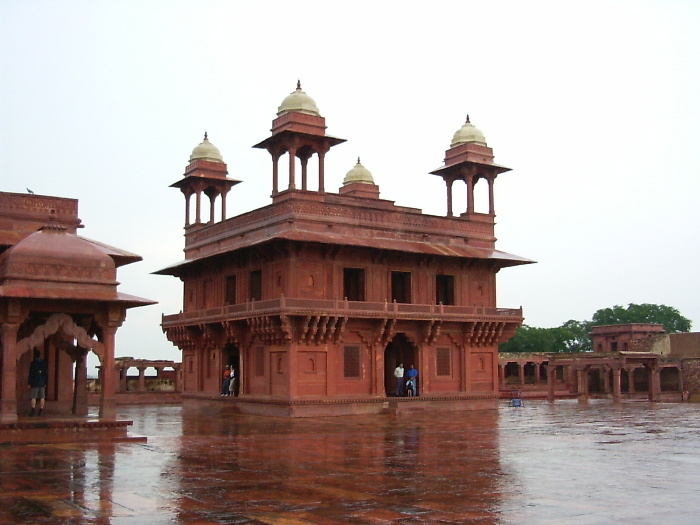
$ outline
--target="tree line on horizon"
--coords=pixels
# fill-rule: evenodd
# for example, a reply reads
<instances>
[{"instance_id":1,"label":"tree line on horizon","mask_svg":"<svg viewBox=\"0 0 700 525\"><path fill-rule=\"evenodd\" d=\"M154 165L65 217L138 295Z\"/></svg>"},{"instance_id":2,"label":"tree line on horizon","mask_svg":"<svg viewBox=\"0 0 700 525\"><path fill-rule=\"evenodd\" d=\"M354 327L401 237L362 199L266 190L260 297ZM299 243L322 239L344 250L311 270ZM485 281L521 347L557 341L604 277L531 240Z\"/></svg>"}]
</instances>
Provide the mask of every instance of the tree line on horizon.
<instances>
[{"instance_id":1,"label":"tree line on horizon","mask_svg":"<svg viewBox=\"0 0 700 525\"><path fill-rule=\"evenodd\" d=\"M692 323L675 308L666 305L630 303L626 308L619 305L608 308L599 309L593 314L592 319L583 321L571 320L567 321L558 327L550 328L542 328L523 325L516 331L515 336L505 343L499 344L499 352L558 353L592 352L592 344L589 334L594 326L637 323L651 323L663 325L665 332L669 334L690 331Z\"/></svg>"}]
</instances>

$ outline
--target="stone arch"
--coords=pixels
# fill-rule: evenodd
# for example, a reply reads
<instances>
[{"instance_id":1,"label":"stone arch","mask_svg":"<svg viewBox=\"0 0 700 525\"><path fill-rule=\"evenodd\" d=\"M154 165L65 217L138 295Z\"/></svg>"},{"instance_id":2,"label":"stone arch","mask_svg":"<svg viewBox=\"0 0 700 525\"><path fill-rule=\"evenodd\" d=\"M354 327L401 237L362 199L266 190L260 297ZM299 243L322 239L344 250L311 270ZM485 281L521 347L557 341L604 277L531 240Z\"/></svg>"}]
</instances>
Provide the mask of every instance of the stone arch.
<instances>
[{"instance_id":1,"label":"stone arch","mask_svg":"<svg viewBox=\"0 0 700 525\"><path fill-rule=\"evenodd\" d=\"M43 325L37 327L31 335L17 342L17 361L21 358L24 353L29 351L43 343L47 338L61 330L67 335L71 336L76 339L80 346L92 350L98 357L102 365L104 353L104 345L97 340L90 337L85 329L77 325L69 315L64 313L57 313L51 315Z\"/></svg>"}]
</instances>

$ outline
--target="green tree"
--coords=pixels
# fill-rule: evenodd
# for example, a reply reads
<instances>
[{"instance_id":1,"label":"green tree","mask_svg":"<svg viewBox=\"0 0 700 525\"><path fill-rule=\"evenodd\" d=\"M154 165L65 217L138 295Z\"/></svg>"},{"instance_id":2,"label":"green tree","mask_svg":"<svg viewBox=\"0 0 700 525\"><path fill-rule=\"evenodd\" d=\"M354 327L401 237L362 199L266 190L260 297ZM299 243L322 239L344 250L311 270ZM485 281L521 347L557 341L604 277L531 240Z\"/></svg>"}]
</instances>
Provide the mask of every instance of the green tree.
<instances>
[{"instance_id":1,"label":"green tree","mask_svg":"<svg viewBox=\"0 0 700 525\"><path fill-rule=\"evenodd\" d=\"M562 341L565 348L562 352L584 352L591 351L592 349L591 341L589 335L588 335L591 329L591 321L583 321L569 320L559 328L569 335Z\"/></svg>"},{"instance_id":2,"label":"green tree","mask_svg":"<svg viewBox=\"0 0 700 525\"><path fill-rule=\"evenodd\" d=\"M507 342L500 345L499 351L504 352L518 352L541 353L556 352L562 350L557 350L560 337L556 334L554 329L531 327L527 325L522 325L516 332L514 337Z\"/></svg>"},{"instance_id":3,"label":"green tree","mask_svg":"<svg viewBox=\"0 0 700 525\"><path fill-rule=\"evenodd\" d=\"M667 333L689 332L691 329L691 321L680 314L677 309L666 305L648 304L649 303L639 304L630 303L627 308L617 305L610 308L600 309L594 313L590 326L636 323L649 323L662 324Z\"/></svg>"},{"instance_id":4,"label":"green tree","mask_svg":"<svg viewBox=\"0 0 700 525\"><path fill-rule=\"evenodd\" d=\"M617 305L610 308L599 309L594 313L591 321L583 321L569 320L559 327L553 328L540 328L524 325L519 328L512 339L499 346L499 352L553 353L584 352L593 351L589 334L593 326L636 323L649 323L662 324L666 333L689 332L691 328L691 321L681 315L677 309L665 305L649 304L637 304L631 303L627 308Z\"/></svg>"}]
</instances>

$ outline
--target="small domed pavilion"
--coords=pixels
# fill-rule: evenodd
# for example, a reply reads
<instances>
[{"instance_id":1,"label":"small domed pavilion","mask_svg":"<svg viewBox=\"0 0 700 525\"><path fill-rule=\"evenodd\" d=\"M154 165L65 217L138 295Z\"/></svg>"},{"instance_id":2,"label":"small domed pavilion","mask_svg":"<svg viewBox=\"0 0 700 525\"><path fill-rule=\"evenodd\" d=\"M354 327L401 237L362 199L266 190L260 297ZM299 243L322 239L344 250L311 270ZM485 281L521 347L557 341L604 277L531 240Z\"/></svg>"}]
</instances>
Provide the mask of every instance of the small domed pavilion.
<instances>
[{"instance_id":1,"label":"small domed pavilion","mask_svg":"<svg viewBox=\"0 0 700 525\"><path fill-rule=\"evenodd\" d=\"M155 303L149 300L119 292L116 273L119 266L141 260L140 256L76 235L75 228L81 223L77 217L77 201L73 201L75 214L65 217L56 212L55 204L65 205L68 200L36 195L21 198L16 194L1 193L0 198L0 215L13 214L21 228L27 225L27 217L13 209L13 205L22 204L28 215L43 214L46 224L31 235L25 228L25 237L3 245L0 257L0 316L2 363L0 409L0 424L18 421L18 415L28 412L29 402L27 379L33 349L38 349L48 364L50 378L47 388L47 413L54 415L87 415L87 354L90 350L97 355L101 364L101 381L100 418L115 419L115 333L126 317L126 309Z\"/></svg>"}]
</instances>

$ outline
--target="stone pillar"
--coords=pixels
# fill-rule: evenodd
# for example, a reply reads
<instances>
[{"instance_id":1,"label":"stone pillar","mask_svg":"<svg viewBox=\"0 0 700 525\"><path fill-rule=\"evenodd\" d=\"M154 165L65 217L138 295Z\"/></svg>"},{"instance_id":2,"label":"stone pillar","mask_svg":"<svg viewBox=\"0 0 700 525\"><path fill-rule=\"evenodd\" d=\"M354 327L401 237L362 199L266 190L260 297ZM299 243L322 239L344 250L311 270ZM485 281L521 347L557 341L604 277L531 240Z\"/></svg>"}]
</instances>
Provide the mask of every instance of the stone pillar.
<instances>
[{"instance_id":1,"label":"stone pillar","mask_svg":"<svg viewBox=\"0 0 700 525\"><path fill-rule=\"evenodd\" d=\"M189 226L190 224L190 205L191 195L192 195L191 191L187 191L183 190L183 193L185 197L185 212L186 216L185 221L185 226Z\"/></svg>"},{"instance_id":2,"label":"stone pillar","mask_svg":"<svg viewBox=\"0 0 700 525\"><path fill-rule=\"evenodd\" d=\"M547 365L547 386L548 388L547 399L549 402L553 402L555 398L556 369L556 366L552 365Z\"/></svg>"},{"instance_id":3,"label":"stone pillar","mask_svg":"<svg viewBox=\"0 0 700 525\"><path fill-rule=\"evenodd\" d=\"M278 163L280 156L277 154L272 155L273 167L273 183L272 194L275 195L278 193Z\"/></svg>"},{"instance_id":4,"label":"stone pillar","mask_svg":"<svg viewBox=\"0 0 700 525\"><path fill-rule=\"evenodd\" d=\"M201 191L197 189L196 194L196 213L195 224L201 224Z\"/></svg>"},{"instance_id":5,"label":"stone pillar","mask_svg":"<svg viewBox=\"0 0 700 525\"><path fill-rule=\"evenodd\" d=\"M318 165L319 172L319 176L318 189L319 193L325 193L325 167L324 169L325 152L318 152L318 159L319 167Z\"/></svg>"},{"instance_id":6,"label":"stone pillar","mask_svg":"<svg viewBox=\"0 0 700 525\"><path fill-rule=\"evenodd\" d=\"M635 394L634 374L636 367L629 367L627 368L628 376L628 393L630 394Z\"/></svg>"},{"instance_id":7,"label":"stone pillar","mask_svg":"<svg viewBox=\"0 0 700 525\"><path fill-rule=\"evenodd\" d=\"M102 369L101 393L99 415L100 419L114 419L116 415L115 374L115 365L114 367L116 331L123 321L125 315L125 311L116 305L110 305L107 318L102 322L103 334Z\"/></svg>"},{"instance_id":8,"label":"stone pillar","mask_svg":"<svg viewBox=\"0 0 700 525\"><path fill-rule=\"evenodd\" d=\"M576 368L577 380L577 392L579 397L579 401L587 401L589 393L588 390L588 370L585 368Z\"/></svg>"},{"instance_id":9,"label":"stone pillar","mask_svg":"<svg viewBox=\"0 0 700 525\"><path fill-rule=\"evenodd\" d=\"M649 387L650 385L649 394L649 401L658 401L660 398L660 394L661 390L660 385L660 368L654 367L649 370Z\"/></svg>"},{"instance_id":10,"label":"stone pillar","mask_svg":"<svg viewBox=\"0 0 700 525\"><path fill-rule=\"evenodd\" d=\"M145 379L145 371L146 367L142 366L139 366L138 369L139 374L138 379L138 384L137 391L140 392L145 392L146 390Z\"/></svg>"},{"instance_id":11,"label":"stone pillar","mask_svg":"<svg viewBox=\"0 0 700 525\"><path fill-rule=\"evenodd\" d=\"M534 368L535 373L535 385L539 385L541 380L540 373L540 368L541 362L533 362L535 369Z\"/></svg>"},{"instance_id":12,"label":"stone pillar","mask_svg":"<svg viewBox=\"0 0 700 525\"><path fill-rule=\"evenodd\" d=\"M603 390L605 394L609 394L611 391L609 368L606 366L602 367L601 372L603 376Z\"/></svg>"},{"instance_id":13,"label":"stone pillar","mask_svg":"<svg viewBox=\"0 0 700 525\"><path fill-rule=\"evenodd\" d=\"M303 191L307 191L307 173L308 157L304 156L303 158L300 158L301 164L302 174L301 172L302 180L302 189Z\"/></svg>"},{"instance_id":14,"label":"stone pillar","mask_svg":"<svg viewBox=\"0 0 700 525\"><path fill-rule=\"evenodd\" d=\"M505 385L505 366L500 364L498 366L498 373L499 387L504 387Z\"/></svg>"},{"instance_id":15,"label":"stone pillar","mask_svg":"<svg viewBox=\"0 0 700 525\"><path fill-rule=\"evenodd\" d=\"M87 416L88 412L87 391L87 350L83 352L80 348L81 352L75 364L76 368L75 375L75 399L74 414L78 416Z\"/></svg>"},{"instance_id":16,"label":"stone pillar","mask_svg":"<svg viewBox=\"0 0 700 525\"><path fill-rule=\"evenodd\" d=\"M127 377L128 375L128 367L124 364L120 370L120 389L119 387L120 392L124 392L128 391Z\"/></svg>"},{"instance_id":17,"label":"stone pillar","mask_svg":"<svg viewBox=\"0 0 700 525\"><path fill-rule=\"evenodd\" d=\"M210 213L209 224L213 224L215 221L215 203L216 195L217 194L213 193L209 195L208 195L210 202Z\"/></svg>"},{"instance_id":18,"label":"stone pillar","mask_svg":"<svg viewBox=\"0 0 700 525\"><path fill-rule=\"evenodd\" d=\"M517 362L518 370L518 374L519 384L521 387L524 386L525 382L524 364Z\"/></svg>"},{"instance_id":19,"label":"stone pillar","mask_svg":"<svg viewBox=\"0 0 700 525\"><path fill-rule=\"evenodd\" d=\"M294 147L289 149L288 153L289 155L289 189L292 190L296 188L295 183L295 167L296 151L296 147Z\"/></svg>"},{"instance_id":20,"label":"stone pillar","mask_svg":"<svg viewBox=\"0 0 700 525\"><path fill-rule=\"evenodd\" d=\"M470 173L465 177L465 181L467 185L467 213L474 213L474 186L471 173Z\"/></svg>"},{"instance_id":21,"label":"stone pillar","mask_svg":"<svg viewBox=\"0 0 700 525\"><path fill-rule=\"evenodd\" d=\"M227 216L226 204L227 196L229 189L225 189L221 194L221 220L224 221L226 220Z\"/></svg>"},{"instance_id":22,"label":"stone pillar","mask_svg":"<svg viewBox=\"0 0 700 525\"><path fill-rule=\"evenodd\" d=\"M0 401L0 422L5 423L13 423L17 421L17 400L16 396L17 384L17 351L16 347L17 335L19 324L13 323L4 323L2 326L2 376L1 380L2 388L2 398Z\"/></svg>"},{"instance_id":23,"label":"stone pillar","mask_svg":"<svg viewBox=\"0 0 700 525\"><path fill-rule=\"evenodd\" d=\"M613 401L617 403L621 402L622 399L621 394L621 370L618 366L612 369L612 376L613 382L612 386L613 394Z\"/></svg>"},{"instance_id":24,"label":"stone pillar","mask_svg":"<svg viewBox=\"0 0 700 525\"><path fill-rule=\"evenodd\" d=\"M494 197L494 178L492 177L488 177L487 179L488 183L489 201L489 212L490 216L495 214Z\"/></svg>"},{"instance_id":25,"label":"stone pillar","mask_svg":"<svg viewBox=\"0 0 700 525\"><path fill-rule=\"evenodd\" d=\"M447 198L447 216L452 218L453 214L453 198L452 189L454 181L453 179L446 180Z\"/></svg>"}]
</instances>

